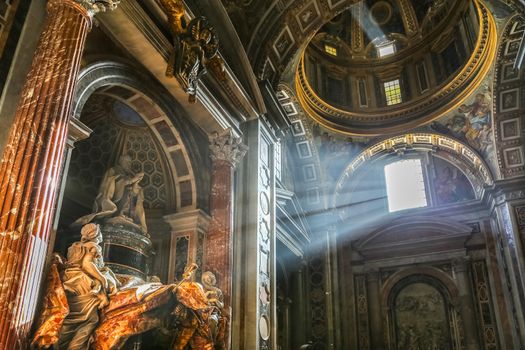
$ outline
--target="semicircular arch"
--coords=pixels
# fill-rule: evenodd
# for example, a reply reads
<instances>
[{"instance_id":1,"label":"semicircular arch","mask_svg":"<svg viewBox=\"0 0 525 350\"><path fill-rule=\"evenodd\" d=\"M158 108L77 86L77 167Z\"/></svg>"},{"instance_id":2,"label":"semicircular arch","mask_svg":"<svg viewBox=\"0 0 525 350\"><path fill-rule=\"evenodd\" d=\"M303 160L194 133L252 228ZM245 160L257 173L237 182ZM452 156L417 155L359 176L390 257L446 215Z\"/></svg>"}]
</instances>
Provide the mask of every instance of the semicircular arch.
<instances>
[{"instance_id":1,"label":"semicircular arch","mask_svg":"<svg viewBox=\"0 0 525 350\"><path fill-rule=\"evenodd\" d=\"M203 157L199 154L195 138L196 132L187 121L184 110L172 99L168 99L169 93L162 91L163 87L155 83L153 78L130 64L111 60L92 62L82 69L79 75L73 109L75 118L79 119L84 106L90 97L95 93L102 93L127 104L140 114L144 121L161 142L163 148L166 153L169 165L174 175L176 203L176 210L190 210L199 207L206 206L203 193L198 193L197 189L205 189L206 177L195 177L195 169L203 164Z\"/></svg>"},{"instance_id":2,"label":"semicircular arch","mask_svg":"<svg viewBox=\"0 0 525 350\"><path fill-rule=\"evenodd\" d=\"M364 169L366 165L395 154L403 154L408 151L422 152L426 152L430 151L447 158L465 174L473 186L476 198L481 198L485 187L493 184L493 177L486 163L472 148L457 140L443 135L432 133L409 133L388 138L374 144L364 150L349 163L338 180L335 187L335 193L332 206L337 207L341 196L347 195L353 191L352 185L349 190L342 191L348 188L350 182L358 171Z\"/></svg>"}]
</instances>

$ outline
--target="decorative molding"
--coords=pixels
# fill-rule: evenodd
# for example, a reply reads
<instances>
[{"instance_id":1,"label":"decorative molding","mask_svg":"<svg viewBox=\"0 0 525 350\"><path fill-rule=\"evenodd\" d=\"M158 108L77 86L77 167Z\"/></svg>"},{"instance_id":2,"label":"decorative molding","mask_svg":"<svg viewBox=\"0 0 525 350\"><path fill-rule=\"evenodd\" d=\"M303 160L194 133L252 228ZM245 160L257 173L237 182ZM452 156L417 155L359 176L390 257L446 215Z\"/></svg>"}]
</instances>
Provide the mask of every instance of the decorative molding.
<instances>
[{"instance_id":1,"label":"decorative molding","mask_svg":"<svg viewBox=\"0 0 525 350\"><path fill-rule=\"evenodd\" d=\"M363 256L367 259L375 260L380 259L391 258L399 256L409 256L414 254L433 253L440 251L460 250L464 248L465 241L472 235L473 228L464 224L448 220L444 221L442 217L411 217L407 219L400 219L390 222L369 234L365 237L354 244L355 249Z\"/></svg>"},{"instance_id":2,"label":"decorative molding","mask_svg":"<svg viewBox=\"0 0 525 350\"><path fill-rule=\"evenodd\" d=\"M494 121L494 133L495 145L500 176L504 178L511 178L525 174L523 127L523 112L524 107L522 103L525 85L522 77L522 71L514 68L514 62L517 58L518 50L514 47L521 42L523 30L523 17L516 15L509 19L505 27L503 28L495 65L493 101Z\"/></svg>"},{"instance_id":3,"label":"decorative molding","mask_svg":"<svg viewBox=\"0 0 525 350\"><path fill-rule=\"evenodd\" d=\"M197 210L186 211L167 215L163 217L164 221L170 225L172 233L190 232L207 232L208 228L211 218L208 214L198 208Z\"/></svg>"},{"instance_id":4,"label":"decorative molding","mask_svg":"<svg viewBox=\"0 0 525 350\"><path fill-rule=\"evenodd\" d=\"M483 260L473 262L472 267L473 271L472 276L474 280L473 282L475 295L477 300L478 314L484 316L479 318L482 328L482 338L486 349L496 349L498 342L498 335L496 321L493 308L491 292L493 290L491 287L487 272L486 262Z\"/></svg>"},{"instance_id":5,"label":"decorative molding","mask_svg":"<svg viewBox=\"0 0 525 350\"><path fill-rule=\"evenodd\" d=\"M71 117L69 122L68 133L67 145L70 147L74 147L74 143L81 141L88 138L91 134L93 130L83 123L78 119L74 117Z\"/></svg>"},{"instance_id":6,"label":"decorative molding","mask_svg":"<svg viewBox=\"0 0 525 350\"><path fill-rule=\"evenodd\" d=\"M368 307L368 295L365 275L354 275L354 290L356 311L358 340L357 341L359 350L366 350L370 349L370 338L369 336L370 332L369 328Z\"/></svg>"}]
</instances>

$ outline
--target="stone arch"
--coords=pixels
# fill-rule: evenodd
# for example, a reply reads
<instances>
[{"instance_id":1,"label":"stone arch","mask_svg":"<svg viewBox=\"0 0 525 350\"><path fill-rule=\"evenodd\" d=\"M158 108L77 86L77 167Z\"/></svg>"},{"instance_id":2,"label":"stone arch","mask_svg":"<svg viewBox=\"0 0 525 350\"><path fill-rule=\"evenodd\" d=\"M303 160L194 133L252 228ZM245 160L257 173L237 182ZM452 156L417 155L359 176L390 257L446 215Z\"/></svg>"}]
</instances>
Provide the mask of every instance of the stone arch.
<instances>
[{"instance_id":1,"label":"stone arch","mask_svg":"<svg viewBox=\"0 0 525 350\"><path fill-rule=\"evenodd\" d=\"M477 200L483 196L485 187L493 184L493 177L488 167L483 159L471 148L463 143L449 137L433 133L412 133L392 137L381 141L370 146L353 159L343 172L336 184L336 188L333 205L337 207L339 198L343 195L342 191L345 186L357 171L367 164L396 153L403 153L407 150L440 152L445 156L449 156L456 161L454 165L458 166L467 177L473 186Z\"/></svg>"},{"instance_id":2,"label":"stone arch","mask_svg":"<svg viewBox=\"0 0 525 350\"><path fill-rule=\"evenodd\" d=\"M381 293L381 305L386 317L385 323L388 327L384 331L389 333L389 343L399 345L403 343L399 333L400 329L409 327L414 333L414 324L409 321L405 320L404 328L402 325L404 321L399 319L397 302L402 293L409 288L417 288L415 293L409 299L413 302L424 301L415 305L418 313L426 314L427 320L439 320L439 308L436 308L436 300L441 298L442 308L442 312L441 327L437 326L439 330L447 329L449 337L447 340L452 342L460 340L461 336L456 330L454 325L457 321L459 314L457 309L461 307L459 291L454 281L449 275L442 271L433 267L424 266L426 267L414 267L405 269L398 272L388 278L383 287ZM429 299L428 295L418 297L423 300L413 300L424 286L424 292L434 292L434 298ZM403 312L416 312L409 309ZM418 308L423 307L423 311ZM402 324L397 324L400 320Z\"/></svg>"},{"instance_id":3,"label":"stone arch","mask_svg":"<svg viewBox=\"0 0 525 350\"><path fill-rule=\"evenodd\" d=\"M525 175L525 144L522 131L525 121L523 114L525 107L523 96L525 96L525 82L523 69L519 70L514 69L514 63L517 57L521 40L525 31L523 23L523 15L514 15L505 24L498 48L495 66L493 100L494 119L493 124L495 146L500 177L508 178Z\"/></svg>"},{"instance_id":4,"label":"stone arch","mask_svg":"<svg viewBox=\"0 0 525 350\"><path fill-rule=\"evenodd\" d=\"M161 142L163 149L166 153L169 165L174 175L176 203L176 211L195 209L199 207L207 208L204 191L208 182L207 176L196 177L194 170L204 163L204 158L198 153L197 142L198 132L187 120L185 111L173 99L169 99L169 95L153 78L130 64L109 60L90 63L80 71L73 109L73 117L78 119L83 108L89 97L96 92L104 94L123 102L136 110Z\"/></svg>"},{"instance_id":5,"label":"stone arch","mask_svg":"<svg viewBox=\"0 0 525 350\"><path fill-rule=\"evenodd\" d=\"M389 300L396 285L411 276L422 275L432 278L439 282L447 292L453 305L459 305L459 290L453 279L447 274L445 272L434 267L426 266L422 266L420 267L412 267L400 270L395 273L388 278L383 285L381 292L381 304L383 307L387 307Z\"/></svg>"}]
</instances>

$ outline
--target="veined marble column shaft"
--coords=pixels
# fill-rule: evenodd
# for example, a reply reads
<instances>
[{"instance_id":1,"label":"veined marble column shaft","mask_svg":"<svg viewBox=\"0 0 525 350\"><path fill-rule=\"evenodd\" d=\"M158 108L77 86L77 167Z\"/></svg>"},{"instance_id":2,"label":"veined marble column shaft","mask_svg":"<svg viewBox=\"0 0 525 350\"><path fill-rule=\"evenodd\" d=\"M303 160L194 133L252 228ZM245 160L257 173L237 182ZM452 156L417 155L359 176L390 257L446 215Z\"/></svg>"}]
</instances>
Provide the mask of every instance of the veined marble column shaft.
<instances>
[{"instance_id":1,"label":"veined marble column shaft","mask_svg":"<svg viewBox=\"0 0 525 350\"><path fill-rule=\"evenodd\" d=\"M210 146L212 162L211 185L211 197L210 201L211 221L206 239L203 271L211 271L216 275L218 287L223 291L225 310L231 311L232 297L233 246L232 242L233 210L232 206L233 184L233 172L237 163L241 160L246 151L247 147L241 143L241 139L234 136L229 129L225 133L213 135ZM227 341L226 348L229 349L229 341Z\"/></svg>"},{"instance_id":2,"label":"veined marble column shaft","mask_svg":"<svg viewBox=\"0 0 525 350\"><path fill-rule=\"evenodd\" d=\"M117 1L71 0L48 0L47 17L19 102L0 165L1 212L0 221L0 349L25 349L28 335L34 315L51 228L62 166L74 91L86 37L92 25L92 16L99 11L115 7Z\"/></svg>"}]
</instances>

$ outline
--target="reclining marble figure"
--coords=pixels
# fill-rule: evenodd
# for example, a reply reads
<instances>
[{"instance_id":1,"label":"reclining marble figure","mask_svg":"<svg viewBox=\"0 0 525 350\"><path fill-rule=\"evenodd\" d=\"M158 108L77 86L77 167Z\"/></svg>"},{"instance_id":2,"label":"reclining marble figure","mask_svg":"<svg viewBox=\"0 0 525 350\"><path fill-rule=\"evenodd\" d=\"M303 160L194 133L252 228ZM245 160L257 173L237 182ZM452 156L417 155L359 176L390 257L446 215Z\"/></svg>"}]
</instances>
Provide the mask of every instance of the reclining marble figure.
<instances>
[{"instance_id":1,"label":"reclining marble figure","mask_svg":"<svg viewBox=\"0 0 525 350\"><path fill-rule=\"evenodd\" d=\"M104 265L100 244L102 237L99 225L91 223L83 226L81 233L81 241L75 243L69 248L66 261L56 254L50 269L42 314L32 342L32 348L43 349L58 345L58 349L77 350L86 349L103 350L120 349L130 336L140 334L155 328L164 328L173 335L172 350L194 349L220 349L223 340L219 338L221 325L226 322L222 313L221 293L214 285L215 277L209 272L205 272L208 294L201 284L190 281L197 267L194 263L186 267L182 280L177 283L166 285L157 282L147 283L133 277L116 275Z\"/></svg>"}]
</instances>

